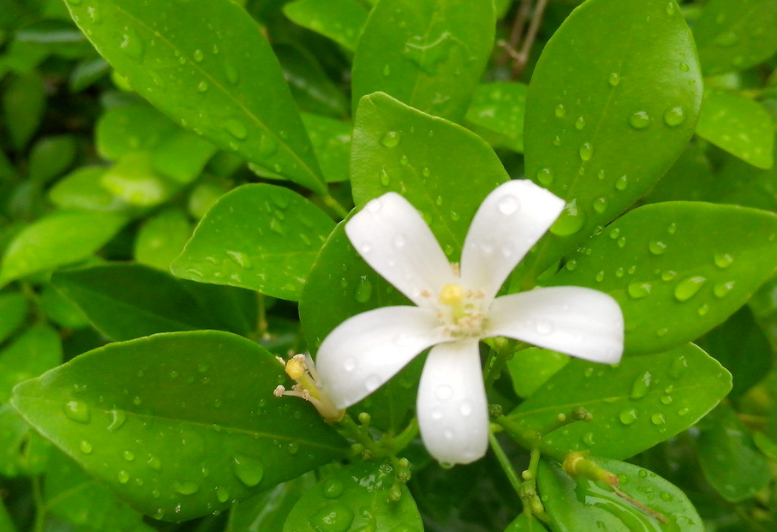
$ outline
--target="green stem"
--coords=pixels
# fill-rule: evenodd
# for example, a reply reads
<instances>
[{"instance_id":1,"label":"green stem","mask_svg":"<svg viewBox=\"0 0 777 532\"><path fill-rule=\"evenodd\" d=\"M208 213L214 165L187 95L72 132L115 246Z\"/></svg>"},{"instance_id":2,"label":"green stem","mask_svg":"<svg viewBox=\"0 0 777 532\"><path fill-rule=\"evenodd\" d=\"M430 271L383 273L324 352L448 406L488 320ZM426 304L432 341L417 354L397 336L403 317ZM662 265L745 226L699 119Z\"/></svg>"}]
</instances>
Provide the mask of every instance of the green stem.
<instances>
[{"instance_id":1,"label":"green stem","mask_svg":"<svg viewBox=\"0 0 777 532\"><path fill-rule=\"evenodd\" d=\"M417 418L413 417L411 421L405 429L395 437L391 438L388 443L389 446L393 452L398 453L405 449L419 434L419 430Z\"/></svg>"},{"instance_id":2,"label":"green stem","mask_svg":"<svg viewBox=\"0 0 777 532\"><path fill-rule=\"evenodd\" d=\"M348 215L349 211L332 196L330 194L326 194L321 196L324 203L338 215L341 219L345 219Z\"/></svg>"},{"instance_id":3,"label":"green stem","mask_svg":"<svg viewBox=\"0 0 777 532\"><path fill-rule=\"evenodd\" d=\"M492 432L489 432L489 439L490 445L499 463L513 488L524 503L525 507L525 502L522 497L521 481L503 449L496 437Z\"/></svg>"},{"instance_id":4,"label":"green stem","mask_svg":"<svg viewBox=\"0 0 777 532\"><path fill-rule=\"evenodd\" d=\"M33 498L36 509L35 518L33 528L33 532L43 532L45 528L46 509L41 490L40 477L35 477L32 481L32 490Z\"/></svg>"},{"instance_id":5,"label":"green stem","mask_svg":"<svg viewBox=\"0 0 777 532\"><path fill-rule=\"evenodd\" d=\"M269 328L266 316L266 302L265 297L262 293L258 293L257 301L258 303L257 334L258 338L264 340L268 339L268 332Z\"/></svg>"},{"instance_id":6,"label":"green stem","mask_svg":"<svg viewBox=\"0 0 777 532\"><path fill-rule=\"evenodd\" d=\"M529 345L522 342L515 343L502 338L494 338L490 344L492 348L486 363L484 379L486 389L489 390L493 385L504 368L508 360L512 358L516 352L527 348Z\"/></svg>"}]
</instances>

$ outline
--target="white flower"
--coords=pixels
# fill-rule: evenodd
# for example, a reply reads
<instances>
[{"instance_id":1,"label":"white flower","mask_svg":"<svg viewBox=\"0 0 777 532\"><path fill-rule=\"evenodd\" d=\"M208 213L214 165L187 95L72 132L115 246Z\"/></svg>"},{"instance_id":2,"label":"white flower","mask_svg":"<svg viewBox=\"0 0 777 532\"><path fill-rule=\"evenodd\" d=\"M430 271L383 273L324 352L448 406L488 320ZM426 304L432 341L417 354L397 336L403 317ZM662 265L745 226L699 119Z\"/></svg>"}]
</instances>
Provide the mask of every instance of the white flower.
<instances>
[{"instance_id":1,"label":"white flower","mask_svg":"<svg viewBox=\"0 0 777 532\"><path fill-rule=\"evenodd\" d=\"M388 193L370 202L346 224L346 234L366 263L418 306L383 307L351 317L330 333L319 347L317 362L321 383L338 408L348 408L374 391L424 350L433 346L422 373L417 402L417 413L421 435L430 454L443 463L469 463L483 456L487 450L489 422L477 341L487 337L504 336L593 361L612 364L619 361L623 350L623 316L617 301L602 292L582 287L547 287L496 298L496 294L511 271L554 222L564 208L564 201L529 181L509 181L489 194L477 211L464 242L460 266L449 263L434 236L415 208L397 193Z\"/></svg>"}]
</instances>

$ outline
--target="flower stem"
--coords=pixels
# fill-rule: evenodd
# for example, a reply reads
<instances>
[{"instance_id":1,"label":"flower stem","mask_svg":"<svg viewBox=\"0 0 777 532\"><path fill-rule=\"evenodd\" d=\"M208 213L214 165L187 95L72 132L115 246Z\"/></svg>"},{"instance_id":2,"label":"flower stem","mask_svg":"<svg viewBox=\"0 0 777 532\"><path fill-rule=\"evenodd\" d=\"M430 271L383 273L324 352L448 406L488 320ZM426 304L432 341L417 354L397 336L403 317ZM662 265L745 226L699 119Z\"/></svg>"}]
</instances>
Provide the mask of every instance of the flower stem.
<instances>
[{"instance_id":1,"label":"flower stem","mask_svg":"<svg viewBox=\"0 0 777 532\"><path fill-rule=\"evenodd\" d=\"M491 339L488 343L491 348L486 364L484 379L486 390L490 389L499 377L506 364L515 354L515 353L528 347L524 342L508 340L504 338L499 337Z\"/></svg>"},{"instance_id":2,"label":"flower stem","mask_svg":"<svg viewBox=\"0 0 777 532\"><path fill-rule=\"evenodd\" d=\"M417 418L414 416L406 428L396 436L389 439L387 443L393 451L393 452L398 453L405 449L419 434L419 430Z\"/></svg>"},{"instance_id":3,"label":"flower stem","mask_svg":"<svg viewBox=\"0 0 777 532\"><path fill-rule=\"evenodd\" d=\"M514 490L515 490L519 497L522 497L521 485L522 483L498 440L493 432L489 432L489 443L498 461Z\"/></svg>"},{"instance_id":4,"label":"flower stem","mask_svg":"<svg viewBox=\"0 0 777 532\"><path fill-rule=\"evenodd\" d=\"M43 532L45 528L46 506L42 494L40 481L40 477L35 477L32 481L32 493L36 510L33 528L33 532Z\"/></svg>"},{"instance_id":5,"label":"flower stem","mask_svg":"<svg viewBox=\"0 0 777 532\"><path fill-rule=\"evenodd\" d=\"M348 215L349 211L330 194L326 194L321 196L324 203L326 205L336 213L341 219L345 219Z\"/></svg>"}]
</instances>

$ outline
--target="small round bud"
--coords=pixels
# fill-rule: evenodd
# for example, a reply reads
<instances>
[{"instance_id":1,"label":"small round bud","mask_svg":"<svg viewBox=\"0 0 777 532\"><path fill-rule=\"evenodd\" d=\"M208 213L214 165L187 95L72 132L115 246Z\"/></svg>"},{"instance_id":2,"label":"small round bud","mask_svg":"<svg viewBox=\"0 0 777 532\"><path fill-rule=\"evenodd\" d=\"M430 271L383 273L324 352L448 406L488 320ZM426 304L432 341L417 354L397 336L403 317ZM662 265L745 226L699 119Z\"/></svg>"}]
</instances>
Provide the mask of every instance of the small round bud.
<instances>
[{"instance_id":1,"label":"small round bud","mask_svg":"<svg viewBox=\"0 0 777 532\"><path fill-rule=\"evenodd\" d=\"M489 413L490 417L495 418L502 416L503 412L502 406L498 404L492 404L490 405L489 406Z\"/></svg>"},{"instance_id":2,"label":"small round bud","mask_svg":"<svg viewBox=\"0 0 777 532\"><path fill-rule=\"evenodd\" d=\"M369 424L371 420L371 415L366 412L362 412L358 414L358 418L359 422L363 425L369 425Z\"/></svg>"}]
</instances>

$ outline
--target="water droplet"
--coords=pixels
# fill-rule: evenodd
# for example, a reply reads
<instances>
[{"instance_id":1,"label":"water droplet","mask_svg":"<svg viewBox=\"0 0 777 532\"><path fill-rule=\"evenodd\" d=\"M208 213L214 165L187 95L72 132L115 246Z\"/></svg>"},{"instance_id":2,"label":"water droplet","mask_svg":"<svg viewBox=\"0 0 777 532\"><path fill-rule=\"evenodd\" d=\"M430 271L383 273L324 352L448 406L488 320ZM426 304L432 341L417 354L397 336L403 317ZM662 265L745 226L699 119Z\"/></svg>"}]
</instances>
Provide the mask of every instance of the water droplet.
<instances>
[{"instance_id":1,"label":"water droplet","mask_svg":"<svg viewBox=\"0 0 777 532\"><path fill-rule=\"evenodd\" d=\"M704 304L699 307L698 311L699 316L703 316L707 314L708 313L710 308L708 304Z\"/></svg>"},{"instance_id":2,"label":"water droplet","mask_svg":"<svg viewBox=\"0 0 777 532\"><path fill-rule=\"evenodd\" d=\"M122 426L126 420L126 413L122 410L117 409L110 411L111 418L111 422L106 429L110 432L114 432Z\"/></svg>"},{"instance_id":3,"label":"water droplet","mask_svg":"<svg viewBox=\"0 0 777 532\"><path fill-rule=\"evenodd\" d=\"M545 168L538 170L536 176L537 180L541 185L546 186L550 185L553 181L554 177L553 171L549 168Z\"/></svg>"},{"instance_id":4,"label":"water droplet","mask_svg":"<svg viewBox=\"0 0 777 532\"><path fill-rule=\"evenodd\" d=\"M689 69L689 65L683 62L679 65L680 70L684 72L688 72L690 68Z\"/></svg>"},{"instance_id":5,"label":"water droplet","mask_svg":"<svg viewBox=\"0 0 777 532\"><path fill-rule=\"evenodd\" d=\"M673 398L672 397L668 395L665 395L660 398L662 404L667 405L671 404L673 402Z\"/></svg>"},{"instance_id":6,"label":"water droplet","mask_svg":"<svg viewBox=\"0 0 777 532\"><path fill-rule=\"evenodd\" d=\"M610 238L614 240L618 238L620 234L620 228L613 228L610 232L609 234Z\"/></svg>"},{"instance_id":7,"label":"water droplet","mask_svg":"<svg viewBox=\"0 0 777 532\"><path fill-rule=\"evenodd\" d=\"M603 270L597 273L595 278L597 282L601 282L604 280L605 276L605 272Z\"/></svg>"},{"instance_id":8,"label":"water droplet","mask_svg":"<svg viewBox=\"0 0 777 532\"><path fill-rule=\"evenodd\" d=\"M650 252L654 255L663 255L666 250L667 245L663 242L654 240L649 243L648 247Z\"/></svg>"},{"instance_id":9,"label":"water droplet","mask_svg":"<svg viewBox=\"0 0 777 532\"><path fill-rule=\"evenodd\" d=\"M651 383L652 379L652 375L650 371L646 371L634 381L631 392L630 397L633 399L639 399L643 397L648 393Z\"/></svg>"},{"instance_id":10,"label":"water droplet","mask_svg":"<svg viewBox=\"0 0 777 532\"><path fill-rule=\"evenodd\" d=\"M224 503L226 503L229 498L230 495L228 489L223 487L219 486L215 488L216 494L216 496L219 502Z\"/></svg>"},{"instance_id":11,"label":"water droplet","mask_svg":"<svg viewBox=\"0 0 777 532\"><path fill-rule=\"evenodd\" d=\"M671 127L675 127L681 124L685 121L685 116L684 109L678 105L667 110L664 115L664 121L667 126Z\"/></svg>"},{"instance_id":12,"label":"water droplet","mask_svg":"<svg viewBox=\"0 0 777 532\"><path fill-rule=\"evenodd\" d=\"M649 115L644 111L639 111L632 114L629 118L629 122L632 127L636 129L644 129L648 127L652 121Z\"/></svg>"},{"instance_id":13,"label":"water droplet","mask_svg":"<svg viewBox=\"0 0 777 532\"><path fill-rule=\"evenodd\" d=\"M625 425L630 425L634 423L638 417L637 410L633 408L629 408L620 412L619 417L620 422Z\"/></svg>"},{"instance_id":14,"label":"water droplet","mask_svg":"<svg viewBox=\"0 0 777 532\"><path fill-rule=\"evenodd\" d=\"M560 136L556 136L553 141L554 146L558 147L561 146L562 142Z\"/></svg>"},{"instance_id":15,"label":"water droplet","mask_svg":"<svg viewBox=\"0 0 777 532\"><path fill-rule=\"evenodd\" d=\"M381 142L382 145L388 148L393 148L399 144L400 140L400 136L399 132L393 131L389 131L382 137Z\"/></svg>"},{"instance_id":16,"label":"water droplet","mask_svg":"<svg viewBox=\"0 0 777 532\"><path fill-rule=\"evenodd\" d=\"M607 208L608 202L608 200L604 197L600 197L593 202L593 206L594 210L598 213L604 213Z\"/></svg>"},{"instance_id":17,"label":"water droplet","mask_svg":"<svg viewBox=\"0 0 777 532\"><path fill-rule=\"evenodd\" d=\"M122 40L119 46L120 46L121 51L129 57L137 61L142 61L144 53L144 47L143 43L138 36L135 30L126 26L122 36Z\"/></svg>"},{"instance_id":18,"label":"water droplet","mask_svg":"<svg viewBox=\"0 0 777 532\"><path fill-rule=\"evenodd\" d=\"M88 405L82 401L72 400L65 403L64 408L64 412L65 416L74 421L85 424L91 423L91 413Z\"/></svg>"},{"instance_id":19,"label":"water droplet","mask_svg":"<svg viewBox=\"0 0 777 532\"><path fill-rule=\"evenodd\" d=\"M677 411L678 416L683 416L687 415L690 411L689 408L685 407Z\"/></svg>"},{"instance_id":20,"label":"water droplet","mask_svg":"<svg viewBox=\"0 0 777 532\"><path fill-rule=\"evenodd\" d=\"M512 215L519 210L520 204L519 200L515 197L511 195L506 195L498 200L497 207L500 213L506 216Z\"/></svg>"},{"instance_id":21,"label":"water droplet","mask_svg":"<svg viewBox=\"0 0 777 532\"><path fill-rule=\"evenodd\" d=\"M613 87L617 86L620 82L620 74L616 72L614 72L609 75L608 80L609 85Z\"/></svg>"},{"instance_id":22,"label":"water droplet","mask_svg":"<svg viewBox=\"0 0 777 532\"><path fill-rule=\"evenodd\" d=\"M651 415L651 422L655 425L664 425L666 421L662 413L655 413Z\"/></svg>"},{"instance_id":23,"label":"water droplet","mask_svg":"<svg viewBox=\"0 0 777 532\"><path fill-rule=\"evenodd\" d=\"M460 406L460 412L462 416L467 417L471 415L473 411L473 407L471 402L467 401L463 401Z\"/></svg>"},{"instance_id":24,"label":"water droplet","mask_svg":"<svg viewBox=\"0 0 777 532\"><path fill-rule=\"evenodd\" d=\"M208 82L202 81L197 85L197 91L202 93L207 91L209 87L207 83Z\"/></svg>"},{"instance_id":25,"label":"water droplet","mask_svg":"<svg viewBox=\"0 0 777 532\"><path fill-rule=\"evenodd\" d=\"M360 277L356 287L354 297L357 302L361 303L365 303L369 301L372 295L372 285L366 275Z\"/></svg>"},{"instance_id":26,"label":"water droplet","mask_svg":"<svg viewBox=\"0 0 777 532\"><path fill-rule=\"evenodd\" d=\"M346 372L352 372L356 369L357 365L356 359L352 357L350 357L344 361L343 366Z\"/></svg>"},{"instance_id":27,"label":"water droplet","mask_svg":"<svg viewBox=\"0 0 777 532\"><path fill-rule=\"evenodd\" d=\"M586 122L583 116L581 116L576 120L575 124L575 128L578 130L582 130L585 126Z\"/></svg>"},{"instance_id":28,"label":"water droplet","mask_svg":"<svg viewBox=\"0 0 777 532\"><path fill-rule=\"evenodd\" d=\"M666 6L666 12L668 16L673 16L676 12L676 4L672 1L670 1Z\"/></svg>"},{"instance_id":29,"label":"water droplet","mask_svg":"<svg viewBox=\"0 0 777 532\"><path fill-rule=\"evenodd\" d=\"M202 50L198 49L193 52L193 57L195 61L199 63L203 61L204 57Z\"/></svg>"},{"instance_id":30,"label":"water droplet","mask_svg":"<svg viewBox=\"0 0 777 532\"><path fill-rule=\"evenodd\" d=\"M183 481L179 482L174 482L173 487L176 492L185 495L191 495L199 491L199 486L195 482L189 481Z\"/></svg>"},{"instance_id":31,"label":"water droplet","mask_svg":"<svg viewBox=\"0 0 777 532\"><path fill-rule=\"evenodd\" d=\"M123 452L122 456L124 460L129 461L134 461L135 457L135 454L131 451L127 450Z\"/></svg>"},{"instance_id":32,"label":"water droplet","mask_svg":"<svg viewBox=\"0 0 777 532\"><path fill-rule=\"evenodd\" d=\"M661 279L666 282L670 281L676 277L677 273L677 272L669 270L668 270L661 272Z\"/></svg>"},{"instance_id":33,"label":"water droplet","mask_svg":"<svg viewBox=\"0 0 777 532\"><path fill-rule=\"evenodd\" d=\"M592 158L593 154L593 145L589 142L585 142L580 146L579 151L579 155L582 161L588 161Z\"/></svg>"},{"instance_id":34,"label":"water droplet","mask_svg":"<svg viewBox=\"0 0 777 532\"><path fill-rule=\"evenodd\" d=\"M673 361L671 366L669 370L669 375L675 379L680 377L684 373L688 366L687 360L685 356L680 356Z\"/></svg>"},{"instance_id":35,"label":"water droplet","mask_svg":"<svg viewBox=\"0 0 777 532\"><path fill-rule=\"evenodd\" d=\"M577 261L575 260L568 260L565 266L567 270L572 271L577 267Z\"/></svg>"},{"instance_id":36,"label":"water droplet","mask_svg":"<svg viewBox=\"0 0 777 532\"><path fill-rule=\"evenodd\" d=\"M706 281L706 278L702 276L692 276L681 281L676 287L674 293L675 297L680 303L688 300L694 296L699 291Z\"/></svg>"},{"instance_id":37,"label":"water droplet","mask_svg":"<svg viewBox=\"0 0 777 532\"><path fill-rule=\"evenodd\" d=\"M390 76L391 70L390 66L387 64L385 64L383 69L382 72L384 77L386 77Z\"/></svg>"},{"instance_id":38,"label":"water droplet","mask_svg":"<svg viewBox=\"0 0 777 532\"><path fill-rule=\"evenodd\" d=\"M237 85L240 79L238 70L232 64L228 62L224 62L223 65L224 73L228 81L233 85Z\"/></svg>"},{"instance_id":39,"label":"water droplet","mask_svg":"<svg viewBox=\"0 0 777 532\"><path fill-rule=\"evenodd\" d=\"M259 484L263 478L264 470L263 463L258 459L238 454L233 457L234 464L232 468L235 475L242 483L248 487L253 487Z\"/></svg>"},{"instance_id":40,"label":"water droplet","mask_svg":"<svg viewBox=\"0 0 777 532\"><path fill-rule=\"evenodd\" d=\"M724 269L728 268L732 264L734 260L733 255L726 253L716 253L714 256L714 261L717 267Z\"/></svg>"},{"instance_id":41,"label":"water droplet","mask_svg":"<svg viewBox=\"0 0 777 532\"><path fill-rule=\"evenodd\" d=\"M79 448L82 453L87 454L91 454L93 450L93 447L91 443L87 440L82 440L79 445Z\"/></svg>"},{"instance_id":42,"label":"water droplet","mask_svg":"<svg viewBox=\"0 0 777 532\"><path fill-rule=\"evenodd\" d=\"M248 133L246 126L241 122L235 119L228 119L224 126L228 133L238 140L246 140Z\"/></svg>"},{"instance_id":43,"label":"water droplet","mask_svg":"<svg viewBox=\"0 0 777 532\"><path fill-rule=\"evenodd\" d=\"M157 457L152 455L151 454L146 462L146 465L151 469L155 471L161 471L162 467L161 460Z\"/></svg>"},{"instance_id":44,"label":"water droplet","mask_svg":"<svg viewBox=\"0 0 777 532\"><path fill-rule=\"evenodd\" d=\"M117 478L120 483L125 484L129 481L130 477L129 473L124 470L122 470L117 473Z\"/></svg>"},{"instance_id":45,"label":"water droplet","mask_svg":"<svg viewBox=\"0 0 777 532\"><path fill-rule=\"evenodd\" d=\"M550 232L558 236L568 236L578 232L583 226L585 222L585 213L577 207L576 199L566 205L561 215L551 227Z\"/></svg>"},{"instance_id":46,"label":"water droplet","mask_svg":"<svg viewBox=\"0 0 777 532\"><path fill-rule=\"evenodd\" d=\"M555 111L555 116L559 118L565 117L566 113L566 109L564 105L560 104L556 106Z\"/></svg>"},{"instance_id":47,"label":"water droplet","mask_svg":"<svg viewBox=\"0 0 777 532\"><path fill-rule=\"evenodd\" d=\"M442 401L446 401L450 399L453 395L453 390L451 386L445 385L440 385L435 392L438 399Z\"/></svg>"},{"instance_id":48,"label":"water droplet","mask_svg":"<svg viewBox=\"0 0 777 532\"><path fill-rule=\"evenodd\" d=\"M253 266L252 262L249 256L243 252L235 251L226 251L227 255L240 267L244 269L251 269Z\"/></svg>"},{"instance_id":49,"label":"water droplet","mask_svg":"<svg viewBox=\"0 0 777 532\"><path fill-rule=\"evenodd\" d=\"M615 187L618 191L622 191L626 189L628 185L628 176L624 175L615 180Z\"/></svg>"},{"instance_id":50,"label":"water droplet","mask_svg":"<svg viewBox=\"0 0 777 532\"><path fill-rule=\"evenodd\" d=\"M645 282L633 282L628 285L628 293L631 298L636 299L641 299L645 298L649 296L652 288L652 284Z\"/></svg>"},{"instance_id":51,"label":"water droplet","mask_svg":"<svg viewBox=\"0 0 777 532\"><path fill-rule=\"evenodd\" d=\"M587 432L589 433L584 434L582 438L583 443L587 446L590 447L595 446L594 435L592 432Z\"/></svg>"},{"instance_id":52,"label":"water droplet","mask_svg":"<svg viewBox=\"0 0 777 532\"><path fill-rule=\"evenodd\" d=\"M660 328L656 330L656 336L660 337L664 337L668 333L668 329L666 328Z\"/></svg>"},{"instance_id":53,"label":"water droplet","mask_svg":"<svg viewBox=\"0 0 777 532\"><path fill-rule=\"evenodd\" d=\"M717 298L721 299L727 296L731 291L735 285L735 281L730 281L728 282L723 282L715 284L713 288L713 293Z\"/></svg>"},{"instance_id":54,"label":"water droplet","mask_svg":"<svg viewBox=\"0 0 777 532\"><path fill-rule=\"evenodd\" d=\"M322 493L325 498L330 499L334 499L340 497L344 491L345 487L344 483L338 479L329 479L325 481L322 487Z\"/></svg>"},{"instance_id":55,"label":"water droplet","mask_svg":"<svg viewBox=\"0 0 777 532\"><path fill-rule=\"evenodd\" d=\"M354 513L346 506L342 504L337 503L326 506L310 517L309 522L312 528L317 532L345 532L349 529L354 518Z\"/></svg>"}]
</instances>

